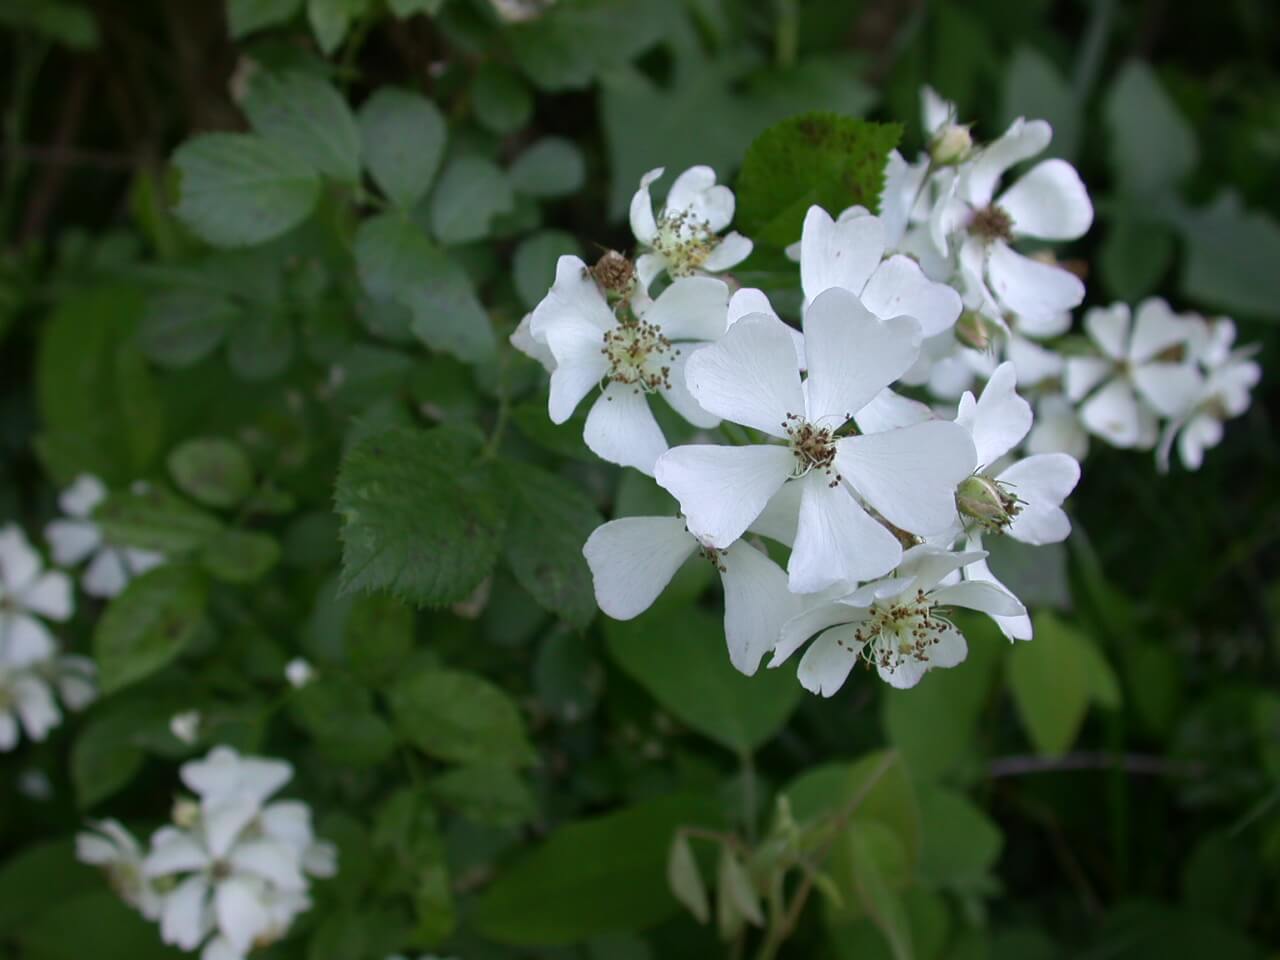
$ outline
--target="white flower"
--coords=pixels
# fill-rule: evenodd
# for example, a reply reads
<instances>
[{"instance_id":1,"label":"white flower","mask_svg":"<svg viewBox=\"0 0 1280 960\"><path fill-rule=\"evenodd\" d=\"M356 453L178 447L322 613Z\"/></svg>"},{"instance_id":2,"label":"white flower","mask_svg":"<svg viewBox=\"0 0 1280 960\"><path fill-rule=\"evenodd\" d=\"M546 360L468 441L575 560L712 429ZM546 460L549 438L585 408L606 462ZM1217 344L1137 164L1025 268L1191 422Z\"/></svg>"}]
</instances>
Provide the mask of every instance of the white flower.
<instances>
[{"instance_id":1,"label":"white flower","mask_svg":"<svg viewBox=\"0 0 1280 960\"><path fill-rule=\"evenodd\" d=\"M1153 297L1139 305L1131 323L1127 304L1089 310L1085 317L1085 328L1102 355L1070 357L1066 363L1065 389L1072 402L1081 402L1079 417L1086 429L1117 447L1150 449L1157 441L1157 416L1174 417L1184 416L1202 390L1203 379L1192 360L1191 345L1197 333L1192 322L1174 314L1165 301Z\"/></svg>"},{"instance_id":2,"label":"white flower","mask_svg":"<svg viewBox=\"0 0 1280 960\"><path fill-rule=\"evenodd\" d=\"M537 362L549 373L553 372L556 364L554 356L545 343L534 339L531 330L531 322L532 314L525 314L516 328L509 337L510 344L517 350Z\"/></svg>"},{"instance_id":3,"label":"white flower","mask_svg":"<svg viewBox=\"0 0 1280 960\"><path fill-rule=\"evenodd\" d=\"M1089 446L1089 435L1080 422L1076 411L1064 394L1057 392L1043 393L1037 400L1034 426L1026 439L1027 452L1033 454L1058 452L1065 453L1078 461L1085 459Z\"/></svg>"},{"instance_id":4,"label":"white flower","mask_svg":"<svg viewBox=\"0 0 1280 960\"><path fill-rule=\"evenodd\" d=\"M199 736L199 731L201 723L201 713L197 709L174 714L170 720L169 727L172 734L175 738L184 743L190 745L195 743Z\"/></svg>"},{"instance_id":5,"label":"white flower","mask_svg":"<svg viewBox=\"0 0 1280 960\"><path fill-rule=\"evenodd\" d=\"M728 187L717 184L713 168L699 165L688 169L678 176L669 191L663 209L655 219L649 188L664 172L663 168L654 169L644 175L630 205L630 224L638 243L649 250L636 259L636 268L640 284L646 291L655 276L664 270L673 278L690 276L699 272L720 273L737 265L751 253L753 242L736 232L718 236L732 221L735 205L734 195Z\"/></svg>"},{"instance_id":6,"label":"white flower","mask_svg":"<svg viewBox=\"0 0 1280 960\"><path fill-rule=\"evenodd\" d=\"M16 669L0 661L0 753L16 748L23 730L31 740L42 741L61 721L61 713L48 683L32 669Z\"/></svg>"},{"instance_id":7,"label":"white flower","mask_svg":"<svg viewBox=\"0 0 1280 960\"><path fill-rule=\"evenodd\" d=\"M804 313L804 341L808 379L802 383L789 331L773 316L758 313L738 320L718 342L693 354L686 373L691 394L709 412L763 433L779 442L735 447L700 445L676 447L658 458L655 479L678 500L691 532L703 543L722 550L738 539L788 480L802 485L796 536L788 567L790 590L803 593L883 575L902 557L898 537L865 510L862 500L897 528L922 536L943 531L954 523L954 488L975 466L973 445L964 429L952 423L933 421L876 433L841 433L877 395L911 365L919 348L919 327L911 318L878 319L846 289L834 287L817 296Z\"/></svg>"},{"instance_id":8,"label":"white flower","mask_svg":"<svg viewBox=\"0 0 1280 960\"><path fill-rule=\"evenodd\" d=\"M1158 452L1158 463L1162 471L1168 469L1170 451L1176 439L1180 459L1187 469L1198 470L1203 461L1204 451L1217 445L1222 439L1224 421L1242 415L1249 407L1251 390L1261 380L1261 367L1252 358L1254 348L1231 349L1235 339L1235 325L1224 317L1213 323L1208 335L1195 351L1195 358L1206 371L1200 388L1184 413L1167 424L1163 432Z\"/></svg>"},{"instance_id":9,"label":"white flower","mask_svg":"<svg viewBox=\"0 0 1280 960\"><path fill-rule=\"evenodd\" d=\"M162 903L161 897L152 880L144 875L142 867L142 850L137 840L117 821L109 819L100 821L90 821L90 829L75 836L77 857L80 861L100 867L104 870L113 889L124 901L135 908L146 918L153 921L159 919Z\"/></svg>"},{"instance_id":10,"label":"white flower","mask_svg":"<svg viewBox=\"0 0 1280 960\"><path fill-rule=\"evenodd\" d=\"M875 667L881 678L897 688L912 688L930 668L955 666L967 657L967 645L962 634L946 616L946 607L964 607L990 614L1013 615L1026 611L1013 596L991 584L958 581L956 571L982 554L950 553L925 544L907 551L892 577L868 583L838 600L818 604L786 623L769 665L776 668L816 633L799 664L798 677L804 688L828 698L841 688L858 657Z\"/></svg>"},{"instance_id":11,"label":"white flower","mask_svg":"<svg viewBox=\"0 0 1280 960\"><path fill-rule=\"evenodd\" d=\"M555 283L530 317L531 340L545 344L556 362L551 374L549 416L557 424L567 421L583 398L604 381L607 385L593 403L584 428L584 441L600 458L652 474L655 459L667 449L666 441L648 404L647 394L659 393L677 413L696 426L714 427L719 420L699 407L685 388L684 369L692 344L709 342L723 334L727 324L728 286L710 277L689 277L676 280L653 302L630 304L634 312L618 317L586 266L578 257L564 256L558 262Z\"/></svg>"},{"instance_id":12,"label":"white flower","mask_svg":"<svg viewBox=\"0 0 1280 960\"><path fill-rule=\"evenodd\" d=\"M285 676L288 683L295 689L300 689L314 680L316 675L314 667L306 660L302 658L294 658L287 663L285 669Z\"/></svg>"},{"instance_id":13,"label":"white flower","mask_svg":"<svg viewBox=\"0 0 1280 960\"><path fill-rule=\"evenodd\" d=\"M740 539L723 550L711 547L690 533L680 517L627 517L598 526L585 543L583 553L592 572L597 601L603 612L616 619L628 621L649 608L685 561L697 551L720 573L725 595L724 625L731 663L747 676L754 673L762 656L773 647L783 622L793 613L793 596L788 592L786 574L763 553Z\"/></svg>"},{"instance_id":14,"label":"white flower","mask_svg":"<svg viewBox=\"0 0 1280 960\"><path fill-rule=\"evenodd\" d=\"M11 667L26 666L52 657L56 649L54 638L39 617L62 622L70 617L73 607L70 581L66 574L56 570L44 571L41 559L18 527L10 525L0 530L0 662Z\"/></svg>"},{"instance_id":15,"label":"white flower","mask_svg":"<svg viewBox=\"0 0 1280 960\"><path fill-rule=\"evenodd\" d=\"M81 583L87 594L100 597L112 597L120 593L131 579L164 562L164 555L155 552L125 547L117 547L105 542L100 526L91 519L93 510L107 495L106 487L95 477L86 474L78 477L60 496L59 503L67 517L50 522L44 530L55 562L63 566L74 566L92 556Z\"/></svg>"}]
</instances>

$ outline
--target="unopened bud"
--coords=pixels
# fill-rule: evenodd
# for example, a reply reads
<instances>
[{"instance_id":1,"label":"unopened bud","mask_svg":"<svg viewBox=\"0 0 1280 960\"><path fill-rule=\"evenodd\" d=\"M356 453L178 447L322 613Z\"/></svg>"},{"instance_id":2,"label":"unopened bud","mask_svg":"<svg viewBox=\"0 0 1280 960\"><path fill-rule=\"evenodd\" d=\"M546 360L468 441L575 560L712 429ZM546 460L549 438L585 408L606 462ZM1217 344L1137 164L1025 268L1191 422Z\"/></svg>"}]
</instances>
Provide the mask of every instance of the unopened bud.
<instances>
[{"instance_id":1,"label":"unopened bud","mask_svg":"<svg viewBox=\"0 0 1280 960\"><path fill-rule=\"evenodd\" d=\"M994 532L1007 527L1020 511L1019 500L996 480L976 473L962 481L957 488L955 497L957 508L962 516L975 521L985 529Z\"/></svg>"},{"instance_id":2,"label":"unopened bud","mask_svg":"<svg viewBox=\"0 0 1280 960\"><path fill-rule=\"evenodd\" d=\"M957 321L954 328L956 337L961 343L978 350L985 350L989 347L992 337L990 321L977 311L965 310Z\"/></svg>"},{"instance_id":3,"label":"unopened bud","mask_svg":"<svg viewBox=\"0 0 1280 960\"><path fill-rule=\"evenodd\" d=\"M949 123L939 131L930 144L930 156L934 163L940 165L952 165L962 162L971 153L973 142L968 126Z\"/></svg>"},{"instance_id":4,"label":"unopened bud","mask_svg":"<svg viewBox=\"0 0 1280 960\"><path fill-rule=\"evenodd\" d=\"M610 250L604 253L592 268L592 273L596 281L607 294L616 299L626 299L632 294L636 277L635 267L630 260L617 251Z\"/></svg>"},{"instance_id":5,"label":"unopened bud","mask_svg":"<svg viewBox=\"0 0 1280 960\"><path fill-rule=\"evenodd\" d=\"M189 829L196 825L200 818L200 806L193 800L186 797L179 797L174 803L171 814L173 822L178 826L184 829Z\"/></svg>"}]
</instances>

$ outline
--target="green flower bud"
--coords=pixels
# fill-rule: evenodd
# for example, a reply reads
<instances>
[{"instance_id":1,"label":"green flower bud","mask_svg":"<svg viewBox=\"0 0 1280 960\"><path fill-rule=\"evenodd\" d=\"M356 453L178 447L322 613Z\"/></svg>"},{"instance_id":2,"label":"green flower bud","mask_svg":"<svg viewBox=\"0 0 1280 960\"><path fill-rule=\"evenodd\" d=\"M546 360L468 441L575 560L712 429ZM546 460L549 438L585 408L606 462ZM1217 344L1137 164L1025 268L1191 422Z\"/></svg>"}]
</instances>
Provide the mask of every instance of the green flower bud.
<instances>
[{"instance_id":1,"label":"green flower bud","mask_svg":"<svg viewBox=\"0 0 1280 960\"><path fill-rule=\"evenodd\" d=\"M968 125L946 124L933 139L930 145L930 155L933 162L938 165L951 165L960 163L967 158L974 146Z\"/></svg>"},{"instance_id":2,"label":"green flower bud","mask_svg":"<svg viewBox=\"0 0 1280 960\"><path fill-rule=\"evenodd\" d=\"M956 506L962 516L975 521L986 530L995 532L1007 527L1020 512L1019 500L1001 484L990 477L976 474L965 479L956 489Z\"/></svg>"}]
</instances>

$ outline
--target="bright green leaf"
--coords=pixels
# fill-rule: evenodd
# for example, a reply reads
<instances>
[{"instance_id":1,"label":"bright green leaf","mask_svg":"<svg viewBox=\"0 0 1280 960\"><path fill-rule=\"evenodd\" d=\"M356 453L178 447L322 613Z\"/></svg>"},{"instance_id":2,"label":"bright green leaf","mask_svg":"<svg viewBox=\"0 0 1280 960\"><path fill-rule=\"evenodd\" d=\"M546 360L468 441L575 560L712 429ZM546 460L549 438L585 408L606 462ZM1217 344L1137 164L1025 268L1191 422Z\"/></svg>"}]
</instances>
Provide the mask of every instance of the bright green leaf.
<instances>
[{"instance_id":1,"label":"bright green leaf","mask_svg":"<svg viewBox=\"0 0 1280 960\"><path fill-rule=\"evenodd\" d=\"M918 796L922 830L920 869L921 878L927 883L951 887L962 893L981 893L986 888L988 875L998 860L1003 844L1002 831L984 812L961 793L944 787L932 786L919 791Z\"/></svg>"}]
</instances>

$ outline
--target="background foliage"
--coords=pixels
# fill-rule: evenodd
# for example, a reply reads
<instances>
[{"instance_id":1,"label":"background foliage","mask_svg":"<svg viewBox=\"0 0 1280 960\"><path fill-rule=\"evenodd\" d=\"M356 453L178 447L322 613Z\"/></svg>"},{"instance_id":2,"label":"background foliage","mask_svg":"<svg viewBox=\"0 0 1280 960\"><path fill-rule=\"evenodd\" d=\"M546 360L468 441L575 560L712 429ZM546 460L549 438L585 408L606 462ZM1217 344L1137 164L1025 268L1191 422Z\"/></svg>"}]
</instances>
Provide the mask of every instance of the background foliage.
<instances>
[{"instance_id":1,"label":"background foliage","mask_svg":"<svg viewBox=\"0 0 1280 960\"><path fill-rule=\"evenodd\" d=\"M805 695L787 669L744 679L727 664L707 565L688 566L653 611L628 624L597 618L580 544L600 518L665 509L655 486L593 460L580 443L581 424L549 425L538 367L507 347L506 336L548 287L557 255L626 245L625 205L645 169L709 163L730 183L756 135L800 111L821 110L903 123L903 149L918 148L917 90L931 82L990 138L1016 115L1044 116L1093 191L1100 219L1074 253L1091 264L1090 302L1161 293L1187 307L1232 313L1274 371L1280 310L1280 12L1264 0L1219 4L864 0L565 0L529 23L504 24L481 0L37 0L0 7L5 115L0 276L0 515L36 532L56 513L56 491L88 471L114 490L96 516L114 538L174 556L108 605L84 600L63 641L99 661L104 699L40 743L0 756L0 955L45 960L171 955L90 870L74 864L69 839L85 816L116 816L145 828L165 818L186 746L169 733L168 717L194 706L207 718L201 739L292 759L321 833L341 845L341 871L272 957L351 960L413 949L467 957L679 958L763 950L739 872L760 871L825 810L852 809L824 851L826 875L781 955L866 958L1263 957L1280 946L1280 592L1274 580L1280 513L1273 377L1199 473L1158 477L1147 457L1096 448L1072 503L1075 534L1063 550L995 557L999 571L1039 613L1035 641L1014 648L974 623L969 662L903 693L863 679L829 702ZM737 275L794 308L800 298L778 248L798 235L770 218L793 183L749 170L739 183L742 228L764 242ZM670 837L693 826L757 852L716 862L717 845L692 834L675 892L700 911L692 874L720 878L707 925L679 906L667 882ZM284 662L299 654L316 664L317 680L294 692L282 682ZM19 789L35 770L51 780L49 797Z\"/></svg>"}]
</instances>

